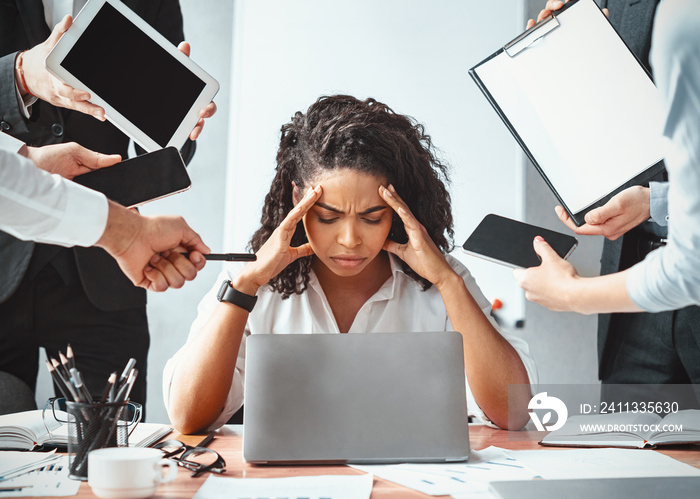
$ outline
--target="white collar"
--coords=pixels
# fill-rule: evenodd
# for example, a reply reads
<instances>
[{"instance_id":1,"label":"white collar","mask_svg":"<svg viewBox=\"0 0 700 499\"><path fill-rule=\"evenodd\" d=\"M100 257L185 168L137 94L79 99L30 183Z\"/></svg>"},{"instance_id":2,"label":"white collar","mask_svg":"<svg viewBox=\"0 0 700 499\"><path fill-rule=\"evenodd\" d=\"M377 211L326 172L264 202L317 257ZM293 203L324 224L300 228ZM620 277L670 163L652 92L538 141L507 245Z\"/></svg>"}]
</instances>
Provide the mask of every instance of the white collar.
<instances>
[{"instance_id":1,"label":"white collar","mask_svg":"<svg viewBox=\"0 0 700 499\"><path fill-rule=\"evenodd\" d=\"M391 275L373 296L368 299L367 303L385 300L390 300L396 295L396 291L397 282L403 279L410 279L417 287L420 283L414 282L412 278L408 276L403 268L403 262L395 255L389 252ZM309 275L309 288L313 290L320 295L324 296L325 294L313 269L311 269Z\"/></svg>"}]
</instances>

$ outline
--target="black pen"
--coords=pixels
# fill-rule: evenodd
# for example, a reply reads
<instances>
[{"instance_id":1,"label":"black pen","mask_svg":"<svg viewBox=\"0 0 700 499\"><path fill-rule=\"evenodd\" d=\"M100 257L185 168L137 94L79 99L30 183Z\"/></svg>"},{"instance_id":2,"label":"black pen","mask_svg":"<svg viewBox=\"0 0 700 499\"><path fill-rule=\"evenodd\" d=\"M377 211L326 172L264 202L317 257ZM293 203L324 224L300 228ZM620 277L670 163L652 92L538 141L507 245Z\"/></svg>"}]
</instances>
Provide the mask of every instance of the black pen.
<instances>
[{"instance_id":1,"label":"black pen","mask_svg":"<svg viewBox=\"0 0 700 499\"><path fill-rule=\"evenodd\" d=\"M129 375L127 380L119 389L115 398L112 402L115 403L121 404L127 401L138 373L138 369L132 369Z\"/></svg>"},{"instance_id":2,"label":"black pen","mask_svg":"<svg viewBox=\"0 0 700 499\"><path fill-rule=\"evenodd\" d=\"M93 400L91 395L84 384L82 377L80 373L75 367L70 370L71 374L71 379L73 383L76 390L80 396L83 401L89 404L93 404Z\"/></svg>"},{"instance_id":3,"label":"black pen","mask_svg":"<svg viewBox=\"0 0 700 499\"><path fill-rule=\"evenodd\" d=\"M207 447L215 437L215 432L211 432L198 443L197 443L195 447Z\"/></svg>"},{"instance_id":4,"label":"black pen","mask_svg":"<svg viewBox=\"0 0 700 499\"><path fill-rule=\"evenodd\" d=\"M117 383L119 390L124 383L125 383L129 376L136 363L136 358L130 358L121 375Z\"/></svg>"},{"instance_id":5,"label":"black pen","mask_svg":"<svg viewBox=\"0 0 700 499\"><path fill-rule=\"evenodd\" d=\"M212 253L208 254L203 255L206 260L217 261L239 261L241 262L256 261L256 255L251 253ZM181 253L187 258L189 258L189 253Z\"/></svg>"}]
</instances>

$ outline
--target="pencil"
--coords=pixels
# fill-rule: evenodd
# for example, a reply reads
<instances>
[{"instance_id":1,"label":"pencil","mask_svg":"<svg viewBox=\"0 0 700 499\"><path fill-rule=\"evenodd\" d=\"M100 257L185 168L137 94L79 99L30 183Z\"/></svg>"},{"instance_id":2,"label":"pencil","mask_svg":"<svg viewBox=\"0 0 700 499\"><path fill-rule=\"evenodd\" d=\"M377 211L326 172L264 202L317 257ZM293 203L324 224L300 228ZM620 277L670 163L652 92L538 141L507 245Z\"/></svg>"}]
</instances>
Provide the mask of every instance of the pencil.
<instances>
[{"instance_id":1,"label":"pencil","mask_svg":"<svg viewBox=\"0 0 700 499\"><path fill-rule=\"evenodd\" d=\"M69 362L66 356L60 351L59 352L59 359L64 370L64 373L68 379L70 376L70 372L71 368L69 364Z\"/></svg>"},{"instance_id":2,"label":"pencil","mask_svg":"<svg viewBox=\"0 0 700 499\"><path fill-rule=\"evenodd\" d=\"M66 357L68 361L69 368L76 368L75 360L74 355L72 348L70 344L67 345Z\"/></svg>"},{"instance_id":3,"label":"pencil","mask_svg":"<svg viewBox=\"0 0 700 499\"><path fill-rule=\"evenodd\" d=\"M109 377L107 383L100 399L102 403L110 402L110 394L116 382L117 378L117 373L113 372Z\"/></svg>"},{"instance_id":4,"label":"pencil","mask_svg":"<svg viewBox=\"0 0 700 499\"><path fill-rule=\"evenodd\" d=\"M51 357L50 360L55 370L58 374L67 390L70 393L71 397L67 397L67 401L69 398L73 400L71 401L79 402L81 401L79 396L75 389L70 381L70 377L66 378L66 376L62 373L61 366L55 358Z\"/></svg>"},{"instance_id":5,"label":"pencil","mask_svg":"<svg viewBox=\"0 0 700 499\"><path fill-rule=\"evenodd\" d=\"M54 383L58 388L64 398L69 399L71 398L69 394L66 390L65 384L64 383L55 369L51 363L47 358L45 361L50 374L52 378Z\"/></svg>"}]
</instances>

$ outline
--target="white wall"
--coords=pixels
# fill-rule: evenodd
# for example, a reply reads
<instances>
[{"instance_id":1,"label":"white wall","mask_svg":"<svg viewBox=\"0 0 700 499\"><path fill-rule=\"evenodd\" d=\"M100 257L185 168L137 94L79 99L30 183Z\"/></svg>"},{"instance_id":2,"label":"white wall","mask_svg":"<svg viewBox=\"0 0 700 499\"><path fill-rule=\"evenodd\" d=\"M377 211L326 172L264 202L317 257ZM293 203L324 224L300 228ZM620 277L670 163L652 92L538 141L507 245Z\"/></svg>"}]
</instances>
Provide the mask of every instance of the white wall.
<instances>
[{"instance_id":1,"label":"white wall","mask_svg":"<svg viewBox=\"0 0 700 499\"><path fill-rule=\"evenodd\" d=\"M374 97L401 113L411 115L422 123L452 168L455 231L458 248L486 213L494 212L521 219L523 212L523 183L519 149L470 78L467 70L521 32L523 24L523 0L509 2L396 0L356 0L352 2L329 2L325 0L241 0L235 5L231 139L229 162L226 238L228 248L243 249L259 223L261 205L273 176L280 128L298 110L304 111L323 94L348 93L359 98ZM508 270L466 255L459 250L454 254L466 263L489 298L499 298L506 304L502 312L511 322L524 316L523 296Z\"/></svg>"}]
</instances>

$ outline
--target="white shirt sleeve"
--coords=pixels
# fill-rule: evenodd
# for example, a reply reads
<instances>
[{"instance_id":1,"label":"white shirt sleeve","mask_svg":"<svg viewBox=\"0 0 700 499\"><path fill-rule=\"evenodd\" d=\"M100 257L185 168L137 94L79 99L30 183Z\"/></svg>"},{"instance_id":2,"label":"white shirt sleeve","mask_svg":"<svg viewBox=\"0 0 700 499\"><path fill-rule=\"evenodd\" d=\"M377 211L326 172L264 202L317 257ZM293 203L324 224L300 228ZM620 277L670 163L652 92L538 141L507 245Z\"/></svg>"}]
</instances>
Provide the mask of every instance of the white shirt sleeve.
<instances>
[{"instance_id":1,"label":"white shirt sleeve","mask_svg":"<svg viewBox=\"0 0 700 499\"><path fill-rule=\"evenodd\" d=\"M0 229L20 239L64 246L93 246L105 231L108 214L108 203L105 195L74 183L57 175L52 175L40 169L31 161L13 152L13 146L9 150L0 148ZM0 145L8 144L4 137Z\"/></svg>"},{"instance_id":2,"label":"white shirt sleeve","mask_svg":"<svg viewBox=\"0 0 700 499\"><path fill-rule=\"evenodd\" d=\"M678 309L690 305L700 304L700 225L698 221L700 214L700 128L697 123L700 118L700 38L696 35L700 29L700 3L681 0L666 0L660 4L656 14L651 57L655 78L666 108L664 135L669 139L666 157L666 164L669 174L668 201L669 229L667 245L650 253L645 260L630 268L626 280L627 292L634 303L649 312Z\"/></svg>"},{"instance_id":3,"label":"white shirt sleeve","mask_svg":"<svg viewBox=\"0 0 700 499\"><path fill-rule=\"evenodd\" d=\"M650 218L656 223L661 226L667 226L669 221L668 208L668 182L649 182L650 194Z\"/></svg>"},{"instance_id":4,"label":"white shirt sleeve","mask_svg":"<svg viewBox=\"0 0 700 499\"><path fill-rule=\"evenodd\" d=\"M24 144L21 140L17 139L12 136L5 133L0 133L0 149L3 150L14 153L18 152Z\"/></svg>"}]
</instances>

